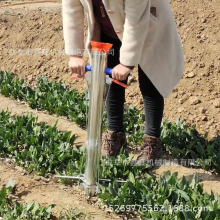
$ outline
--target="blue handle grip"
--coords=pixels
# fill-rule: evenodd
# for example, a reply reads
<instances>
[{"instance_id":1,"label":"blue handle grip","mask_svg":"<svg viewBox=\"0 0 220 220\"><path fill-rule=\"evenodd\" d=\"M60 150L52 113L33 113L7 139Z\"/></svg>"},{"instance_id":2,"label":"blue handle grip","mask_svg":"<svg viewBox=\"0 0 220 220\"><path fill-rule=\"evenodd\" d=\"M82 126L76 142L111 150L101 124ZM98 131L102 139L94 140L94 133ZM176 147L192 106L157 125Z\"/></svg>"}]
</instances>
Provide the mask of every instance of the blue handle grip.
<instances>
[{"instance_id":1,"label":"blue handle grip","mask_svg":"<svg viewBox=\"0 0 220 220\"><path fill-rule=\"evenodd\" d=\"M86 65L85 68L86 73L87 72L92 70L92 66L90 65Z\"/></svg>"},{"instance_id":2,"label":"blue handle grip","mask_svg":"<svg viewBox=\"0 0 220 220\"><path fill-rule=\"evenodd\" d=\"M112 73L113 69L111 68L107 68L106 67L105 72L107 75L112 75Z\"/></svg>"},{"instance_id":3,"label":"blue handle grip","mask_svg":"<svg viewBox=\"0 0 220 220\"><path fill-rule=\"evenodd\" d=\"M107 75L111 75L113 70L112 68L107 68L106 67L105 72ZM87 71L92 71L92 66L90 65L86 65L85 69L87 73ZM130 75L131 74L128 74L128 78Z\"/></svg>"},{"instance_id":4,"label":"blue handle grip","mask_svg":"<svg viewBox=\"0 0 220 220\"><path fill-rule=\"evenodd\" d=\"M107 68L106 67L105 72L107 75L111 75L112 74L112 70L114 69L111 68ZM85 69L87 73L87 71L92 71L92 66L90 65L86 65Z\"/></svg>"}]
</instances>

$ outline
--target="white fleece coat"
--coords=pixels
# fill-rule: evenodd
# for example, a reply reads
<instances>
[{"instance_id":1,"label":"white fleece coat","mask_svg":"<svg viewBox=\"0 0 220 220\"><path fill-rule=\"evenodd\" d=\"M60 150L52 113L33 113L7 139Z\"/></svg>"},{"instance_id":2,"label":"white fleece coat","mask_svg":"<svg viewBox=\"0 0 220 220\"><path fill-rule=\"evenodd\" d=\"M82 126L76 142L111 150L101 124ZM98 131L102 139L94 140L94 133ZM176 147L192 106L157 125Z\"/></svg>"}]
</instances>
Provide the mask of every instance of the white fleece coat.
<instances>
[{"instance_id":1,"label":"white fleece coat","mask_svg":"<svg viewBox=\"0 0 220 220\"><path fill-rule=\"evenodd\" d=\"M122 46L120 50L120 61L123 65L132 66L139 65L162 95L167 98L181 78L184 70L184 60L181 42L177 31L176 24L171 11L170 5L168 0L103 0L104 5L114 28L119 38L122 42ZM74 55L76 50L90 49L90 40L100 41L100 27L94 16L92 2L92 0L62 0L63 28L66 55ZM88 36L86 46L84 46L84 8L87 13L88 27ZM151 7L156 7L156 17L150 12Z\"/></svg>"}]
</instances>

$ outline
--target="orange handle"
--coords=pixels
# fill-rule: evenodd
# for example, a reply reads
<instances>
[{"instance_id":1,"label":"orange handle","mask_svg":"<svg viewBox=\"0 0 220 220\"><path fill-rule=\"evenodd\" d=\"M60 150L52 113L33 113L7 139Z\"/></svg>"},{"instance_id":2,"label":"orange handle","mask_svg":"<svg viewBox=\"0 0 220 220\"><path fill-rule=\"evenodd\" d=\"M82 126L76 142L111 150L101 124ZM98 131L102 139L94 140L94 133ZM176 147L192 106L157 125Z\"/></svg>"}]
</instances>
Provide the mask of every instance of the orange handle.
<instances>
[{"instance_id":1,"label":"orange handle","mask_svg":"<svg viewBox=\"0 0 220 220\"><path fill-rule=\"evenodd\" d=\"M129 86L117 80L113 79L113 82L125 88L126 88L128 87Z\"/></svg>"},{"instance_id":2,"label":"orange handle","mask_svg":"<svg viewBox=\"0 0 220 220\"><path fill-rule=\"evenodd\" d=\"M125 88L126 88L129 86L117 80L113 79L113 81L111 81ZM71 80L75 80L79 78L84 78L84 76L74 76L70 77Z\"/></svg>"}]
</instances>

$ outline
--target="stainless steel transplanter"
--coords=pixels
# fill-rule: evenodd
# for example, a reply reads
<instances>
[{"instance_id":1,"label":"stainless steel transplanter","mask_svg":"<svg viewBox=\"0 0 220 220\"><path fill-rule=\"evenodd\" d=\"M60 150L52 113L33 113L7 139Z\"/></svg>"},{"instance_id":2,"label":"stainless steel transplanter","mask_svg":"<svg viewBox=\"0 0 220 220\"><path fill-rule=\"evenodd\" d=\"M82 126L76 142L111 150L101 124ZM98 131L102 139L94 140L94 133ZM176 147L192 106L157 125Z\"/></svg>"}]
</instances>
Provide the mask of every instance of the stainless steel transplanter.
<instances>
[{"instance_id":1,"label":"stainless steel transplanter","mask_svg":"<svg viewBox=\"0 0 220 220\"><path fill-rule=\"evenodd\" d=\"M85 174L81 176L54 176L57 177L75 179L79 179L83 181L82 186L87 196L92 197L98 190L96 183L99 181L110 181L106 179L99 179L99 173L100 151L102 135L102 128L103 114L105 101L108 91L108 83L111 83L113 80L106 76L105 72L108 72L110 75L111 69L106 68L107 64L107 55L110 48L111 50L112 44L101 43L92 41L91 43L92 47L92 69L91 74L86 76L89 93L90 100L89 101L89 105L88 126L87 130L86 151L86 159ZM89 66L87 66L86 70L89 70ZM119 182L124 182L123 180Z\"/></svg>"},{"instance_id":2,"label":"stainless steel transplanter","mask_svg":"<svg viewBox=\"0 0 220 220\"><path fill-rule=\"evenodd\" d=\"M87 195L93 194L97 191L96 182L98 181L100 149L101 145L102 131L102 124L104 107L105 95L105 86L106 80L105 73L105 69L107 65L107 54L109 50L112 46L111 44L106 44L102 43L92 42L92 66L93 66L91 74L91 82L89 90L89 94L90 98L89 105L88 126L87 131L86 154L86 164L85 171L84 188Z\"/></svg>"}]
</instances>

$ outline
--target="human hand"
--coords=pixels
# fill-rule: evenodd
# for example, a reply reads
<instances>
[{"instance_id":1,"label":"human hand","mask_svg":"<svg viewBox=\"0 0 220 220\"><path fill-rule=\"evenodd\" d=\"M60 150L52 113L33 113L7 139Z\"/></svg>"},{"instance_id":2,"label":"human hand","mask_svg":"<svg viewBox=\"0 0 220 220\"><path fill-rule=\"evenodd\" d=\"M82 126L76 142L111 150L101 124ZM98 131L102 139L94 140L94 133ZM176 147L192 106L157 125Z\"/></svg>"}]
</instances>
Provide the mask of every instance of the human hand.
<instances>
[{"instance_id":1,"label":"human hand","mask_svg":"<svg viewBox=\"0 0 220 220\"><path fill-rule=\"evenodd\" d=\"M82 57L78 56L70 56L69 65L70 70L73 74L77 74L79 78L80 77L83 77L85 74L85 67L87 64L86 62Z\"/></svg>"},{"instance_id":2,"label":"human hand","mask_svg":"<svg viewBox=\"0 0 220 220\"><path fill-rule=\"evenodd\" d=\"M112 78L120 81L126 80L126 79L128 75L132 70L128 67L121 64L118 65L113 68L112 74Z\"/></svg>"}]
</instances>

